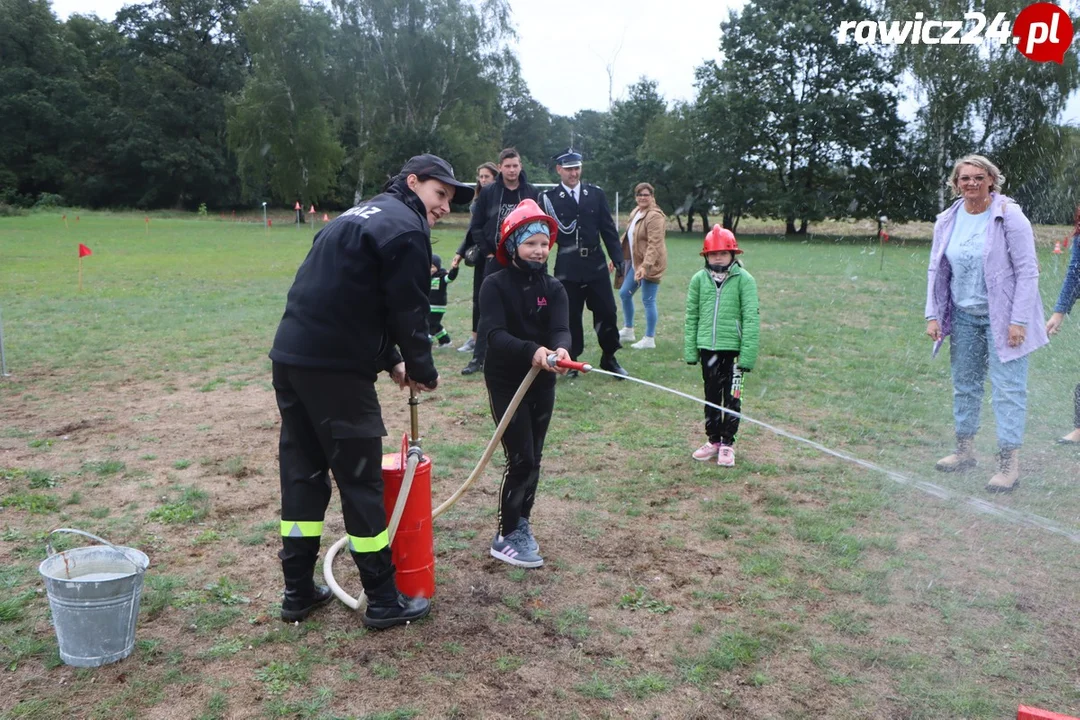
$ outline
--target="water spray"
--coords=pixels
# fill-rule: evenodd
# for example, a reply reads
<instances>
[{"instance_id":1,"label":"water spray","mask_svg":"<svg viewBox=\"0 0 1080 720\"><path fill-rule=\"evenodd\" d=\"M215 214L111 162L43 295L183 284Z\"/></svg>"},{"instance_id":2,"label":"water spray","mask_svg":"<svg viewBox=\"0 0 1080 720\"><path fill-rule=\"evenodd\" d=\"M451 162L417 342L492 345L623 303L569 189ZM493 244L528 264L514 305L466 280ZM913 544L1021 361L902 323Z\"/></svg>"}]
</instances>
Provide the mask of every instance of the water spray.
<instances>
[{"instance_id":1,"label":"water spray","mask_svg":"<svg viewBox=\"0 0 1080 720\"><path fill-rule=\"evenodd\" d=\"M901 485L912 487L940 499L958 502L981 514L993 515L1014 524L1035 527L1064 537L1075 543L1080 543L1080 530L1067 527L1047 518L1030 513L1001 506L978 497L965 495L930 482L916 479L838 450L831 449L819 443L735 411L668 387L630 376L621 375L597 368L590 368L590 372L596 372L614 377L639 383L716 409L750 423L766 429L775 434L809 446L823 453L881 474Z\"/></svg>"},{"instance_id":2,"label":"water spray","mask_svg":"<svg viewBox=\"0 0 1080 720\"><path fill-rule=\"evenodd\" d=\"M981 498L965 495L930 482L920 480L831 448L778 427L689 394L649 381L596 368L588 364L559 359L553 354L548 357L549 365L588 373L595 372L615 378L632 381L715 409L844 461L884 475L898 484L914 488L939 499L957 502L979 513L997 517L1013 524L1037 528L1062 536L1075 543L1080 543L1080 532L1038 515L1001 506ZM541 369L533 366L523 380L498 424L479 461L463 484L445 501L431 512L432 521L452 507L484 471L518 407ZM423 456L420 446L418 423L418 397L412 392L409 400L412 438L409 442L406 472L388 526L389 539L392 544L411 488L416 468ZM348 536L343 536L327 552L323 567L324 579L337 597L354 611L366 608L366 599L362 592L357 599L347 594L334 579L332 566L335 556L348 541ZM732 393L737 397L741 392L742 373L737 371Z\"/></svg>"}]
</instances>

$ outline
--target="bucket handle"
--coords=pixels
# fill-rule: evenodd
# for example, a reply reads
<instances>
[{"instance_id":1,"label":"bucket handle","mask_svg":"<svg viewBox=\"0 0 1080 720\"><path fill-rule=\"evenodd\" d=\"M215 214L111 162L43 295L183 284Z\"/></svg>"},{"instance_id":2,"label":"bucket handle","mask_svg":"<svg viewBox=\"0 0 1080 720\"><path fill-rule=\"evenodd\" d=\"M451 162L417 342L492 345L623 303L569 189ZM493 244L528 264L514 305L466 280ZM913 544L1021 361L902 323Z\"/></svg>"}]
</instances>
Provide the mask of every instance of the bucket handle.
<instances>
[{"instance_id":1,"label":"bucket handle","mask_svg":"<svg viewBox=\"0 0 1080 720\"><path fill-rule=\"evenodd\" d=\"M52 546L51 539L53 534L58 533L71 533L81 535L94 540L102 544L107 546L118 553L122 556L135 567L137 574L142 574L146 571L141 565L133 560L121 549L104 539L100 537L84 531L68 528L59 528L50 532L46 538L47 554L50 557L57 554Z\"/></svg>"}]
</instances>

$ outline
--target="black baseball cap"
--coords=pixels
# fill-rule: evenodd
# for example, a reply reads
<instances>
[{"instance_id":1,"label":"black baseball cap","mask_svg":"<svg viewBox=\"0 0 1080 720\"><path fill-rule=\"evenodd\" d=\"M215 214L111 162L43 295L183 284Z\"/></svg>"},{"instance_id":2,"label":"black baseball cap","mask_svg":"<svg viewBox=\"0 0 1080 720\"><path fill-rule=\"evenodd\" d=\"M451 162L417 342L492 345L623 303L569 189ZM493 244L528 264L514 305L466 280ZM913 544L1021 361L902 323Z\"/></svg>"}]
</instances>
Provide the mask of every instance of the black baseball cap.
<instances>
[{"instance_id":1,"label":"black baseball cap","mask_svg":"<svg viewBox=\"0 0 1080 720\"><path fill-rule=\"evenodd\" d=\"M410 158L401 169L400 176L407 176L413 173L422 179L433 178L456 188L451 202L458 204L467 204L472 200L474 193L474 186L460 182L455 178L452 166L440 157L432 154L422 154Z\"/></svg>"}]
</instances>

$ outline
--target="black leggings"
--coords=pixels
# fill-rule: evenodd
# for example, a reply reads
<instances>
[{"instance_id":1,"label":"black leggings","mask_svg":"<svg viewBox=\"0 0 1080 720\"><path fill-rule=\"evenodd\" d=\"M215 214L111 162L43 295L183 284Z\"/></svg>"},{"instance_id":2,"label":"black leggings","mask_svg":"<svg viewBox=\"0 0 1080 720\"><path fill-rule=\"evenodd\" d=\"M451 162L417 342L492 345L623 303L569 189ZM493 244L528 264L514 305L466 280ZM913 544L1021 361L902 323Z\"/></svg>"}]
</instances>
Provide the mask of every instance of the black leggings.
<instances>
[{"instance_id":1,"label":"black leggings","mask_svg":"<svg viewBox=\"0 0 1080 720\"><path fill-rule=\"evenodd\" d=\"M479 325L480 310L479 303L480 290L485 276L485 269L488 259L483 255L479 255L473 268L473 281L472 296L473 300L472 315L472 332L477 332Z\"/></svg>"},{"instance_id":2,"label":"black leggings","mask_svg":"<svg viewBox=\"0 0 1080 720\"><path fill-rule=\"evenodd\" d=\"M530 518L538 484L542 452L554 405L555 383L541 377L534 382L507 427L502 439L506 460L501 483L498 520L500 533L504 536L515 530L520 517ZM500 422L517 388L517 384L511 388L502 382L495 384L487 381L491 412L496 423Z\"/></svg>"}]
</instances>

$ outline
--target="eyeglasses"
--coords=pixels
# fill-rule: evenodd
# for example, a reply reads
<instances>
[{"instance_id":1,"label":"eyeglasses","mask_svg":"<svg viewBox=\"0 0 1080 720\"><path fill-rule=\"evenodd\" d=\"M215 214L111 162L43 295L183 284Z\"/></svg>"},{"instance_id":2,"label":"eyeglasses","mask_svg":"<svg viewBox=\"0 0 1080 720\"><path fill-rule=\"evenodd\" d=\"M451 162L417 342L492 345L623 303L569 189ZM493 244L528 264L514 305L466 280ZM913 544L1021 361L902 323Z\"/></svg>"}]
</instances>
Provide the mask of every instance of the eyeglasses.
<instances>
[{"instance_id":1,"label":"eyeglasses","mask_svg":"<svg viewBox=\"0 0 1080 720\"><path fill-rule=\"evenodd\" d=\"M978 175L974 176L962 175L958 177L958 181L962 183L967 183L973 181L977 183L981 183L986 180L986 175Z\"/></svg>"}]
</instances>

